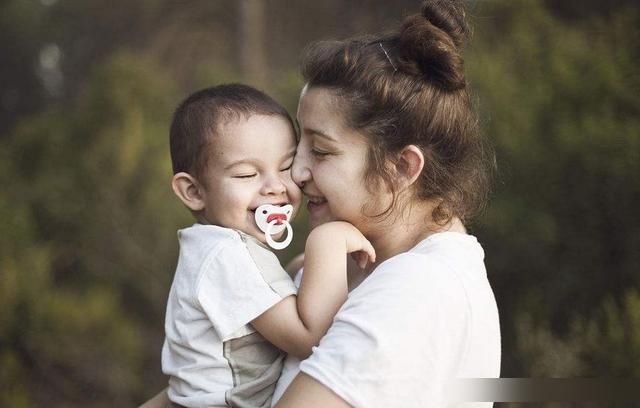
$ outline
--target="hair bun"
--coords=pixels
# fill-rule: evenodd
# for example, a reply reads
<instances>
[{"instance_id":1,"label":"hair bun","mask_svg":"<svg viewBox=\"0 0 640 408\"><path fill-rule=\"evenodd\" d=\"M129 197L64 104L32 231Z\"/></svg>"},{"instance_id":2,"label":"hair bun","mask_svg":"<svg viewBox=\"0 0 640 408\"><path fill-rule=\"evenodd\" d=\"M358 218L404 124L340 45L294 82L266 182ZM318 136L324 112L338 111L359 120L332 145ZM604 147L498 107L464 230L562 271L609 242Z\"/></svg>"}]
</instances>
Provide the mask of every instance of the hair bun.
<instances>
[{"instance_id":1,"label":"hair bun","mask_svg":"<svg viewBox=\"0 0 640 408\"><path fill-rule=\"evenodd\" d=\"M422 11L422 16L433 25L448 34L452 39L457 47L462 47L469 37L469 28L465 19L466 14L462 3L454 0L432 0L423 2Z\"/></svg>"},{"instance_id":2,"label":"hair bun","mask_svg":"<svg viewBox=\"0 0 640 408\"><path fill-rule=\"evenodd\" d=\"M413 73L424 75L427 79L436 83L446 90L454 90L463 88L466 84L463 59L459 47L462 47L468 37L468 27L465 22L465 16L463 6L455 1L432 0L424 2L421 14L408 17L401 27L398 39L399 50L402 57L409 62L414 61L419 71ZM410 73L412 70L409 63L407 69L402 69Z\"/></svg>"}]
</instances>

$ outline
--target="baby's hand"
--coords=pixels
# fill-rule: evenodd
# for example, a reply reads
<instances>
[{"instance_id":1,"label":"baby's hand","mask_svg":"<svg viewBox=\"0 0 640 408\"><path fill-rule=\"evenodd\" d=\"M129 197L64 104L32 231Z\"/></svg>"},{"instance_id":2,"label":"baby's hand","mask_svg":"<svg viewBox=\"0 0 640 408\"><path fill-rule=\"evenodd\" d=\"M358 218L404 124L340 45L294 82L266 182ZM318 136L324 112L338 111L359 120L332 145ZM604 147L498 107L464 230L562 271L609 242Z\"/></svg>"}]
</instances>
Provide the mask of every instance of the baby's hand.
<instances>
[{"instance_id":1,"label":"baby's hand","mask_svg":"<svg viewBox=\"0 0 640 408\"><path fill-rule=\"evenodd\" d=\"M351 255L360 268L364 269L369 261L372 263L375 262L376 254L374 249L371 244L358 229L348 222L338 221L334 221L319 226L311 232L322 236L317 239L325 239L336 240L343 239L346 247L346 253Z\"/></svg>"}]
</instances>

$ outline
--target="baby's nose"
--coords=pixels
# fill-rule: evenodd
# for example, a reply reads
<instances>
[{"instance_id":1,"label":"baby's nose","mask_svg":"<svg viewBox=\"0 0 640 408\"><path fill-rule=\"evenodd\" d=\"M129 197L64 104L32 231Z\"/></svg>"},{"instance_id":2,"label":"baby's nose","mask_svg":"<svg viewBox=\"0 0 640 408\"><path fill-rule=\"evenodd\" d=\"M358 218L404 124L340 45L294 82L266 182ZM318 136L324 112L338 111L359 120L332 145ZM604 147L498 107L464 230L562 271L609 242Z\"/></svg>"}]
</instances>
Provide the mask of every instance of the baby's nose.
<instances>
[{"instance_id":1,"label":"baby's nose","mask_svg":"<svg viewBox=\"0 0 640 408\"><path fill-rule=\"evenodd\" d=\"M262 190L263 194L281 194L286 192L286 186L282 180L278 177L272 177L267 180L266 179Z\"/></svg>"}]
</instances>

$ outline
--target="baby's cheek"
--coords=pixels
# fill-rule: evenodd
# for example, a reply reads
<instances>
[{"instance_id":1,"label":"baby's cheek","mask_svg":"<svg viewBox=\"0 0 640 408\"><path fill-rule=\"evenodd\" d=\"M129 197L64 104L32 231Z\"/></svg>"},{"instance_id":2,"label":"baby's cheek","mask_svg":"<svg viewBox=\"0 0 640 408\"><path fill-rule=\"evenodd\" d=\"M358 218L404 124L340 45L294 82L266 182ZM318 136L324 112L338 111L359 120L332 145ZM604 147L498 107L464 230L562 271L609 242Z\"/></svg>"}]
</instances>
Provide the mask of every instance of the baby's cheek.
<instances>
[{"instance_id":1,"label":"baby's cheek","mask_svg":"<svg viewBox=\"0 0 640 408\"><path fill-rule=\"evenodd\" d=\"M294 214L296 214L299 210L301 206L302 201L302 197L299 193L296 197L292 197L292 203L291 203L294 208Z\"/></svg>"},{"instance_id":2,"label":"baby's cheek","mask_svg":"<svg viewBox=\"0 0 640 408\"><path fill-rule=\"evenodd\" d=\"M293 180L291 176L290 175L286 181L286 183L288 194L292 197L301 197L302 193L301 189L300 188Z\"/></svg>"}]
</instances>

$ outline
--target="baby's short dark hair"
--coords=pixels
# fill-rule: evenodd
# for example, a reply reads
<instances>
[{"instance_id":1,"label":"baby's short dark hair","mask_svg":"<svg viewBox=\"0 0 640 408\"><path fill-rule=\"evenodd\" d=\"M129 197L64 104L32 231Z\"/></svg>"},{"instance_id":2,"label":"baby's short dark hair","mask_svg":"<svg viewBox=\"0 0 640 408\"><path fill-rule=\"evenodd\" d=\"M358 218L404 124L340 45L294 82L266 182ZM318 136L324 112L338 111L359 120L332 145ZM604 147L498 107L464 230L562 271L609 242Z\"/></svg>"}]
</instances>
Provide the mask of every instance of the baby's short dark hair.
<instances>
[{"instance_id":1,"label":"baby's short dark hair","mask_svg":"<svg viewBox=\"0 0 640 408\"><path fill-rule=\"evenodd\" d=\"M219 132L221 126L230 121L253 115L277 115L283 117L294 128L292 120L286 109L268 95L250 86L236 83L215 86L200 90L187 97L177 108L174 114L170 129L170 151L173 169L173 173L186 172L198 178L202 176L207 166L207 161L212 138Z\"/></svg>"}]
</instances>

